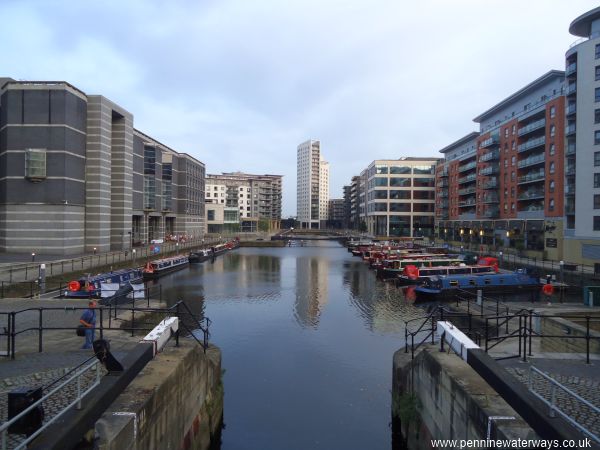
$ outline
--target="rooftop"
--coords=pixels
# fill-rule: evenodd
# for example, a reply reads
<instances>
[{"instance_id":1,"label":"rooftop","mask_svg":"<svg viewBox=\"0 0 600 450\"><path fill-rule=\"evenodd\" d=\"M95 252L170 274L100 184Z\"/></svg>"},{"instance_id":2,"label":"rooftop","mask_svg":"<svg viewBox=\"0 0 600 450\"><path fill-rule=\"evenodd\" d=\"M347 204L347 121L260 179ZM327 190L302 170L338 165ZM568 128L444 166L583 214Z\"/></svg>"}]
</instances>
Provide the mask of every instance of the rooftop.
<instances>
[{"instance_id":1,"label":"rooftop","mask_svg":"<svg viewBox=\"0 0 600 450\"><path fill-rule=\"evenodd\" d=\"M438 151L441 153L447 153L447 152L455 149L467 143L472 140L475 140L479 135L479 133L474 131L468 134Z\"/></svg>"},{"instance_id":2,"label":"rooftop","mask_svg":"<svg viewBox=\"0 0 600 450\"><path fill-rule=\"evenodd\" d=\"M590 37L592 33L591 28L593 22L600 19L600 6L583 14L572 21L569 27L569 32L575 36L586 37Z\"/></svg>"}]
</instances>

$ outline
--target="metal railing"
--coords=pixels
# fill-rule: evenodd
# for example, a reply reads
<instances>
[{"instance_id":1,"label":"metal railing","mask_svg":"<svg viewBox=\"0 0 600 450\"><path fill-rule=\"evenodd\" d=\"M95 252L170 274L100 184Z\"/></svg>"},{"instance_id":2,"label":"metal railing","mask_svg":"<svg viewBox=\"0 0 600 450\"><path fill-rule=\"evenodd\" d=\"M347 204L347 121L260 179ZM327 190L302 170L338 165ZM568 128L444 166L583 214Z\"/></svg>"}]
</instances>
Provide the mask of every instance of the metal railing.
<instances>
[{"instance_id":1,"label":"metal railing","mask_svg":"<svg viewBox=\"0 0 600 450\"><path fill-rule=\"evenodd\" d=\"M0 425L1 445L2 450L7 450L9 427L15 424L40 407L43 403L56 394L61 394L65 388L75 382L76 384L76 397L69 404L48 420L39 428L24 439L20 441L14 449L23 449L53 423L74 406L81 410L81 405L82 399L100 383L102 363L94 355L45 388L51 387L64 378L64 380L41 398L33 403L14 417ZM95 371L95 378L85 389L82 385L82 377L91 370Z\"/></svg>"},{"instance_id":2,"label":"metal railing","mask_svg":"<svg viewBox=\"0 0 600 450\"><path fill-rule=\"evenodd\" d=\"M134 302L128 307L109 304L108 307L96 307L98 321L94 329L99 331L100 339L104 339L104 332L108 330L130 331L132 336L137 332L148 332L153 329L139 323L139 314L149 314L176 315L180 320L180 324L191 337L199 344L203 346L204 352L208 348L210 333L209 329L211 322L208 317L199 318L191 311L186 303L180 300L169 308L153 308L149 306L140 307ZM0 335L7 337L6 352L0 352L0 356L9 357L15 359L17 348L17 337L27 332L38 332L38 353L43 352L43 337L45 332L54 331L76 331L79 321L72 326L67 327L61 326L49 326L44 323L44 314L53 311L72 312L88 310L86 307L65 306L67 307L50 307L28 308L16 311L0 313L0 317L5 316L7 325ZM29 326L18 330L18 320L19 316L28 313L38 313L37 326ZM123 318L118 318L120 312L130 318L130 326L115 325L116 321L123 321ZM195 333L196 329L202 333L202 340L198 339ZM179 345L179 331L176 335L176 345ZM108 327L103 321L107 317Z\"/></svg>"},{"instance_id":3,"label":"metal railing","mask_svg":"<svg viewBox=\"0 0 600 450\"><path fill-rule=\"evenodd\" d=\"M562 410L556 405L557 401L556 390L560 389L568 395L578 401L597 414L600 414L600 409L547 374L533 366L529 366L528 388L530 392L543 402L550 407L549 412L549 417L556 417L556 413L560 414L567 421L579 430L600 444L600 438L578 422L572 417ZM533 380L533 373L535 373L550 383L552 386L549 400L535 390L535 386Z\"/></svg>"}]
</instances>

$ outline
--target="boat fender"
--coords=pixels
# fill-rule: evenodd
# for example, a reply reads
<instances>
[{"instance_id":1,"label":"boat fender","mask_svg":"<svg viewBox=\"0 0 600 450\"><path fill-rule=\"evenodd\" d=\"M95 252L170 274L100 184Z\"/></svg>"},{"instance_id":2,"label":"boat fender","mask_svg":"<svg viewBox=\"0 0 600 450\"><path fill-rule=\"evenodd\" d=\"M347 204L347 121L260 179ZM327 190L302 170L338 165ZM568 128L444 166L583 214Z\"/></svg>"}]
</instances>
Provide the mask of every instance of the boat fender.
<instances>
[{"instance_id":1,"label":"boat fender","mask_svg":"<svg viewBox=\"0 0 600 450\"><path fill-rule=\"evenodd\" d=\"M553 295L554 293L554 286L551 284L546 284L542 286L542 293L548 297Z\"/></svg>"},{"instance_id":2,"label":"boat fender","mask_svg":"<svg viewBox=\"0 0 600 450\"><path fill-rule=\"evenodd\" d=\"M68 283L68 289L73 292L79 291L81 287L81 284L77 281L72 281Z\"/></svg>"},{"instance_id":3,"label":"boat fender","mask_svg":"<svg viewBox=\"0 0 600 450\"><path fill-rule=\"evenodd\" d=\"M415 280L418 278L419 272L418 268L414 265L407 265L404 270L405 275L411 280Z\"/></svg>"}]
</instances>

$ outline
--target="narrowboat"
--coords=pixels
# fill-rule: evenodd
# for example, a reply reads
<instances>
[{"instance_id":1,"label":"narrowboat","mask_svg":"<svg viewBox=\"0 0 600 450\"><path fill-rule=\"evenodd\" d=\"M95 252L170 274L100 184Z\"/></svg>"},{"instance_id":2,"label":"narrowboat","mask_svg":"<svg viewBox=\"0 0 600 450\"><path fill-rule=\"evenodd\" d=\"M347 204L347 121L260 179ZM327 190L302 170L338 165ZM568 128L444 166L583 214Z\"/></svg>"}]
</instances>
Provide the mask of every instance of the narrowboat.
<instances>
[{"instance_id":1,"label":"narrowboat","mask_svg":"<svg viewBox=\"0 0 600 450\"><path fill-rule=\"evenodd\" d=\"M142 268L133 268L115 271L107 273L98 274L94 276L82 277L77 280L74 280L68 283L64 296L68 298L98 298L103 297L102 293L103 285L107 284L118 285L122 287L128 283L136 284L142 282ZM105 292L104 294L112 295L115 292ZM104 290L108 289L104 286Z\"/></svg>"},{"instance_id":2,"label":"narrowboat","mask_svg":"<svg viewBox=\"0 0 600 450\"><path fill-rule=\"evenodd\" d=\"M458 265L463 262L461 259L455 258L426 258L420 259L416 258L414 254L412 258L400 259L388 261L385 265L377 269L377 276L380 278L387 279L394 278L401 274L406 266L412 265L420 267L433 267L454 265Z\"/></svg>"},{"instance_id":3,"label":"narrowboat","mask_svg":"<svg viewBox=\"0 0 600 450\"><path fill-rule=\"evenodd\" d=\"M168 273L185 268L188 264L189 260L187 256L176 256L167 258L151 261L146 264L142 270L144 281L158 278Z\"/></svg>"},{"instance_id":4,"label":"narrowboat","mask_svg":"<svg viewBox=\"0 0 600 450\"><path fill-rule=\"evenodd\" d=\"M492 273L497 273L493 266L487 266L459 264L461 265L429 267L406 266L400 275L394 280L397 287L399 286L418 285L422 284L427 279L432 276L443 275L462 275Z\"/></svg>"},{"instance_id":5,"label":"narrowboat","mask_svg":"<svg viewBox=\"0 0 600 450\"><path fill-rule=\"evenodd\" d=\"M189 262L190 263L200 263L213 258L215 257L211 249L202 249L194 252L190 252L188 256Z\"/></svg>"},{"instance_id":6,"label":"narrowboat","mask_svg":"<svg viewBox=\"0 0 600 450\"><path fill-rule=\"evenodd\" d=\"M540 289L541 285L539 277L532 275L523 269L519 269L511 273L492 273L457 275L445 275L433 276L425 279L422 285L415 288L416 298L416 302L425 302L452 299L457 295L466 292L476 293L477 290L481 290L484 295L503 294L515 294Z\"/></svg>"}]
</instances>

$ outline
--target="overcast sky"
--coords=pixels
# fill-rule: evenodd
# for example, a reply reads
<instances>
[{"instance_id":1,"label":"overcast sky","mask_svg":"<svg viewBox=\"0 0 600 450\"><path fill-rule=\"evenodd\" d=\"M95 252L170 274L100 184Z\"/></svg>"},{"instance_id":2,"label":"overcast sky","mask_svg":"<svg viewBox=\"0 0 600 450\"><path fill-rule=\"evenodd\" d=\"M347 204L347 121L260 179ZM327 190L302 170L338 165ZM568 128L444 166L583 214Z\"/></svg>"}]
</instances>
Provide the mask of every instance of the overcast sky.
<instances>
[{"instance_id":1,"label":"overcast sky","mask_svg":"<svg viewBox=\"0 0 600 450\"><path fill-rule=\"evenodd\" d=\"M284 175L284 216L296 214L296 145L310 138L320 139L324 156L330 163L330 197L342 197L342 186L374 159L408 156L439 156L438 150L476 128L472 118L551 69L564 69L564 53L576 38L567 32L573 18L599 5L595 0L422 0L415 2L394 0L344 1L333 0L83 1L50 1L0 0L2 54L0 58L0 75L27 80L66 80L89 94L102 94L134 114L134 126L176 150L189 153L205 163L208 174L236 170Z\"/></svg>"}]
</instances>

